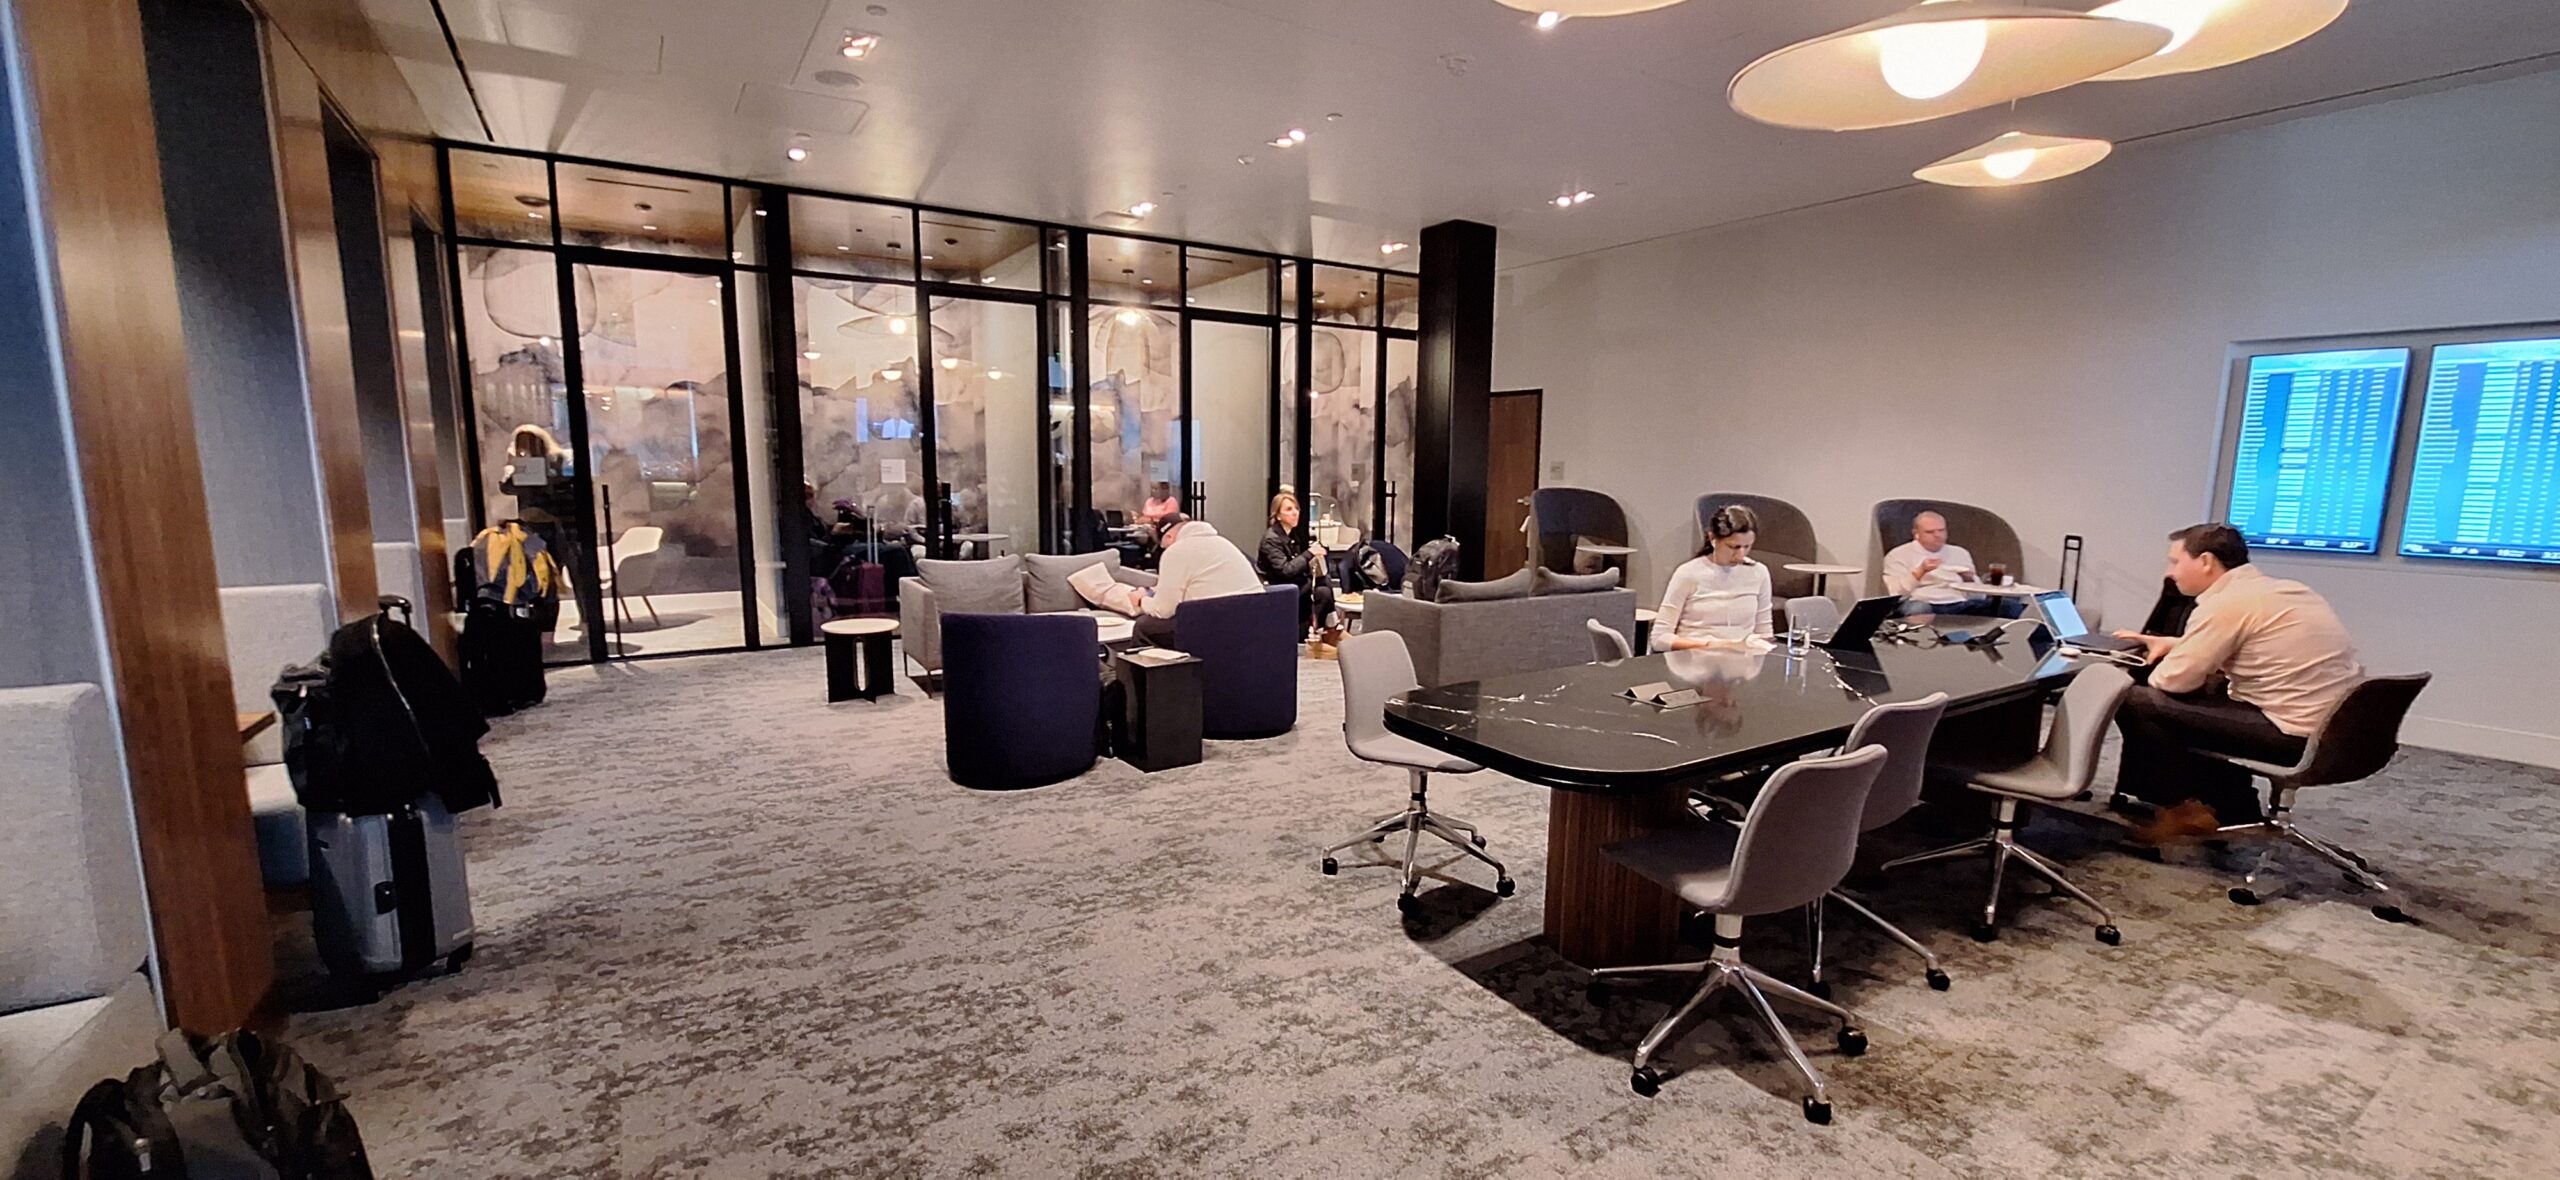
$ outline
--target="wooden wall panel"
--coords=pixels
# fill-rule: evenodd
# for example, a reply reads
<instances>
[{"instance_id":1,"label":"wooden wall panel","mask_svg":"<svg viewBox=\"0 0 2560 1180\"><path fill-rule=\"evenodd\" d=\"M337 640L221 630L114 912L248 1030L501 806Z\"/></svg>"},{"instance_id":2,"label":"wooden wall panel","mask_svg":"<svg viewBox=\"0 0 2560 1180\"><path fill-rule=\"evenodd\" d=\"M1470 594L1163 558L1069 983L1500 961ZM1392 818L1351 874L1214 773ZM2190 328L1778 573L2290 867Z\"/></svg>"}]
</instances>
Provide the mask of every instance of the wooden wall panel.
<instances>
[{"instance_id":1,"label":"wooden wall panel","mask_svg":"<svg viewBox=\"0 0 2560 1180\"><path fill-rule=\"evenodd\" d=\"M155 940L170 1017L183 1027L210 1032L243 1024L273 985L274 966L245 791L188 382L188 367L157 155L133 149L136 129L153 127L138 6L130 3L42 0L16 5L46 231L52 241L61 343Z\"/></svg>"},{"instance_id":2,"label":"wooden wall panel","mask_svg":"<svg viewBox=\"0 0 2560 1180\"><path fill-rule=\"evenodd\" d=\"M449 394L434 387L426 353L431 333L445 336L444 356L452 356L449 324L427 322L421 302L421 282L442 282L442 274L419 274L412 218L413 207L439 226L434 149L427 143L405 140L374 141L380 162L381 211L394 320L398 330L396 358L400 374L402 409L414 491L418 544L424 574L425 600L417 604L417 615L426 635L448 661L458 664L457 640L450 614L455 608L450 577L452 539L445 535L443 499L433 417L434 399ZM426 203L418 204L416 182L423 173Z\"/></svg>"},{"instance_id":3,"label":"wooden wall panel","mask_svg":"<svg viewBox=\"0 0 2560 1180\"><path fill-rule=\"evenodd\" d=\"M423 108L367 18L359 0L257 0L251 5L282 35L289 40L339 109L379 147L382 138L431 139L433 132Z\"/></svg>"},{"instance_id":4,"label":"wooden wall panel","mask_svg":"<svg viewBox=\"0 0 2560 1180\"><path fill-rule=\"evenodd\" d=\"M321 91L316 77L289 45L270 37L267 58L276 160L304 346L304 368L341 617L351 619L373 612L378 594L362 432L359 419L334 212Z\"/></svg>"}]
</instances>

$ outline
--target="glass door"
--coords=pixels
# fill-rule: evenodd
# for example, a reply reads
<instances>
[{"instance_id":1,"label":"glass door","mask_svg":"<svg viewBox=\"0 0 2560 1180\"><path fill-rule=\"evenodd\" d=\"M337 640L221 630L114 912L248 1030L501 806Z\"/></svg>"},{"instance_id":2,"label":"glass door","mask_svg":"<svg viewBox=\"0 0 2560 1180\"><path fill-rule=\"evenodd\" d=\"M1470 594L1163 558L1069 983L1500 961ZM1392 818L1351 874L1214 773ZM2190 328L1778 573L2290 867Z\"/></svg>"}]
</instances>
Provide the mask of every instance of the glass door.
<instances>
[{"instance_id":1,"label":"glass door","mask_svg":"<svg viewBox=\"0 0 2560 1180\"><path fill-rule=\"evenodd\" d=\"M1249 549L1266 527L1271 447L1272 327L1197 319L1191 325L1193 406L1192 433L1195 491L1190 511L1210 521L1222 535Z\"/></svg>"},{"instance_id":2,"label":"glass door","mask_svg":"<svg viewBox=\"0 0 2560 1180\"><path fill-rule=\"evenodd\" d=\"M938 298L931 309L936 477L951 537L963 557L1039 551L1043 406L1037 378L1040 360L1037 303Z\"/></svg>"},{"instance_id":3,"label":"glass door","mask_svg":"<svg viewBox=\"0 0 2560 1180\"><path fill-rule=\"evenodd\" d=\"M716 275L634 267L578 264L573 267L573 303L578 321L577 360L584 416L579 462L590 478L596 587L564 606L559 632L564 639L587 642L590 627L606 635L606 654L617 657L742 648L748 639L732 434L736 420L723 281Z\"/></svg>"}]
</instances>

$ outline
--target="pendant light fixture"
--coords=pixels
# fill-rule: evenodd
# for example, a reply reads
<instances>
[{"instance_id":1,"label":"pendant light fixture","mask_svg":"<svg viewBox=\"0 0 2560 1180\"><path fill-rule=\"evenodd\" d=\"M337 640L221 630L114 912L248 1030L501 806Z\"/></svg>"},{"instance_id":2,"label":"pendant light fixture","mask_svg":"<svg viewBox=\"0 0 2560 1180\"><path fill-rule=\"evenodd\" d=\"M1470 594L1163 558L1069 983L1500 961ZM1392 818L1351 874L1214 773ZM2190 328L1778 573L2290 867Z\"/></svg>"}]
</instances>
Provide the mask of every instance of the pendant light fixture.
<instances>
[{"instance_id":1,"label":"pendant light fixture","mask_svg":"<svg viewBox=\"0 0 2560 1180\"><path fill-rule=\"evenodd\" d=\"M1913 8L1858 26L1782 48L1746 66L1732 81L1728 98L1735 111L1764 123L1805 129L1858 130L1915 123L2060 89L2151 57L2171 40L2171 31L2157 24L1996 0L1926 0Z\"/></svg>"},{"instance_id":2,"label":"pendant light fixture","mask_svg":"<svg viewBox=\"0 0 2560 1180\"><path fill-rule=\"evenodd\" d=\"M1620 16L1669 7L1683 0L1497 0L1504 6L1538 15L1553 13L1560 19Z\"/></svg>"},{"instance_id":3,"label":"pendant light fixture","mask_svg":"<svg viewBox=\"0 0 2560 1180\"><path fill-rule=\"evenodd\" d=\"M2100 81L2120 81L2213 69L2277 51L2319 32L2343 14L2350 0L2114 0L2093 10L2092 15L2157 24L2172 32L2169 43L2153 55L2098 76Z\"/></svg>"},{"instance_id":4,"label":"pendant light fixture","mask_svg":"<svg viewBox=\"0 0 2560 1180\"><path fill-rule=\"evenodd\" d=\"M1917 170L1913 177L1931 183L1963 187L2001 187L2027 185L2070 175L2093 166L2111 153L2113 145L2106 140L2032 135L2012 131Z\"/></svg>"}]
</instances>

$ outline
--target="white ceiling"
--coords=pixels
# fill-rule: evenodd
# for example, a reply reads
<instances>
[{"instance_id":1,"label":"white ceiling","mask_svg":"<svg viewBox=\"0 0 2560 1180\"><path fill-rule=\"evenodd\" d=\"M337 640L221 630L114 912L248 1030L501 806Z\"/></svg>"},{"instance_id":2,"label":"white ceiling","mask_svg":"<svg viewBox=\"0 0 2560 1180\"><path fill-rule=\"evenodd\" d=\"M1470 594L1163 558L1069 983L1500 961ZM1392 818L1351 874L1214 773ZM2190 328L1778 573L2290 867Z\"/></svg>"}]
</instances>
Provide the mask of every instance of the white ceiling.
<instances>
[{"instance_id":1,"label":"white ceiling","mask_svg":"<svg viewBox=\"0 0 2560 1180\"><path fill-rule=\"evenodd\" d=\"M2019 104L1906 128L1839 134L1770 129L1731 113L1723 89L1738 68L1775 47L1896 11L1906 0L1695 0L1639 16L1571 21L1549 34L1493 0L879 0L442 0L491 130L506 145L1116 229L1110 211L1153 199L1150 233L1352 261L1378 261L1381 240L1415 240L1424 224L1461 217L1499 226L1506 266L1543 260L1908 184L1910 170L2010 129L2126 140L2330 100L2367 101L2462 70L2560 66L2560 0L2358 0L2324 33L2273 56L2208 73L2076 88ZM443 136L484 140L429 0L364 0ZM849 28L886 38L868 61L847 62L836 50ZM1599 198L1567 213L1542 202L1579 186ZM1311 132L1305 146L1284 152L1263 142L1295 125ZM782 153L793 133L809 134L810 160L790 165ZM822 69L857 73L852 89L814 80ZM1947 200L2000 199L1996 194L1949 192Z\"/></svg>"}]
</instances>

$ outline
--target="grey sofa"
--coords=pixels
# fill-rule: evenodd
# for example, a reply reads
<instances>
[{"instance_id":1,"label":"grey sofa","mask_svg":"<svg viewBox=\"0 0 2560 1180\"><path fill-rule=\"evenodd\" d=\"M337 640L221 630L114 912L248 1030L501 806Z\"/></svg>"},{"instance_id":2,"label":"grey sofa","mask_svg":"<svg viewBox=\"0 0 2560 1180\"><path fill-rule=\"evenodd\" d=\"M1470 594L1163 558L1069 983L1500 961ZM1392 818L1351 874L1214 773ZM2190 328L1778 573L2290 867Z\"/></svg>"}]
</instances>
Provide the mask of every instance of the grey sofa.
<instances>
[{"instance_id":1,"label":"grey sofa","mask_svg":"<svg viewBox=\"0 0 2560 1180\"><path fill-rule=\"evenodd\" d=\"M120 1075L151 1059L161 1027L160 1011L144 968L149 949L147 911L112 723L104 694L91 684L0 689L0 861L0 1177L55 1176L60 1127L83 1091L99 1079Z\"/></svg>"},{"instance_id":2,"label":"grey sofa","mask_svg":"<svg viewBox=\"0 0 2560 1180\"><path fill-rule=\"evenodd\" d=\"M271 689L283 667L315 661L325 650L338 622L336 604L328 588L319 584L224 587L219 592L236 709L247 714L273 710ZM309 865L305 817L283 761L281 726L271 726L244 747L246 785L255 824L263 879L269 886L294 886L308 881Z\"/></svg>"},{"instance_id":3,"label":"grey sofa","mask_svg":"<svg viewBox=\"0 0 2560 1180\"><path fill-rule=\"evenodd\" d=\"M1407 596L1373 592L1365 596L1363 632L1393 631L1404 637L1419 681L1425 687L1590 662L1593 646L1585 622L1595 620L1633 640L1637 595L1626 588L1603 591L1449 603L1417 601Z\"/></svg>"},{"instance_id":4,"label":"grey sofa","mask_svg":"<svg viewBox=\"0 0 2560 1180\"><path fill-rule=\"evenodd\" d=\"M1119 552L1107 550L1073 555L1015 555L972 561L919 560L917 577L904 581L899 591L900 639L905 659L921 677L938 675L942 667L941 616L947 613L1039 614L1082 610L1089 607L1067 581L1068 575L1088 565L1103 564L1122 583L1145 587L1155 585L1154 574L1123 568Z\"/></svg>"}]
</instances>

